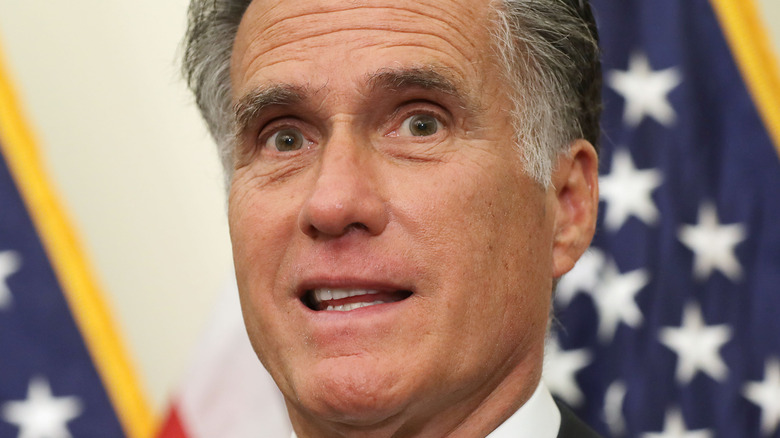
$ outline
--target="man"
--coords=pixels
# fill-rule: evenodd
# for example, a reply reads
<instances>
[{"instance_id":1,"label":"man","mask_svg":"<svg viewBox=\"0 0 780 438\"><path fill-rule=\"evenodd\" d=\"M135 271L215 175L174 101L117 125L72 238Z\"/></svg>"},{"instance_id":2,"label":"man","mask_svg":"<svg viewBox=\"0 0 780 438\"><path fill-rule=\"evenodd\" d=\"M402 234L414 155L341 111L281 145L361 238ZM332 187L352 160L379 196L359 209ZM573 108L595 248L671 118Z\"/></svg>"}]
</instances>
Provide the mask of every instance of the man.
<instances>
[{"instance_id":1,"label":"man","mask_svg":"<svg viewBox=\"0 0 780 438\"><path fill-rule=\"evenodd\" d=\"M403 437L594 436L566 411L559 411L540 379L551 295L556 279L571 269L592 238L597 208L597 142L600 80L595 28L587 3L570 0L260 0L250 1L192 1L184 70L222 154L229 181L229 224L244 320L254 349L282 391L297 437Z\"/></svg>"}]
</instances>

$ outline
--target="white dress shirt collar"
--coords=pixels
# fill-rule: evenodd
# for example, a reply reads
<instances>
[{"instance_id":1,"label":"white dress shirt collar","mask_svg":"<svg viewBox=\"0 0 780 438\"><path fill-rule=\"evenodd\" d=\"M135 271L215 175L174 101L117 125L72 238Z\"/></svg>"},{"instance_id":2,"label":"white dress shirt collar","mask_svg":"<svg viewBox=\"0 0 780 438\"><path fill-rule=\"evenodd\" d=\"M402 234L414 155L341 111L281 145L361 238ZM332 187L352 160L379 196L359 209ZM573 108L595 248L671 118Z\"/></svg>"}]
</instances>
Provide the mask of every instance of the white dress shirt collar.
<instances>
[{"instance_id":1,"label":"white dress shirt collar","mask_svg":"<svg viewBox=\"0 0 780 438\"><path fill-rule=\"evenodd\" d=\"M561 421L560 412L551 394L541 380L531 398L503 423L485 438L553 438L557 437ZM298 438L293 431L291 438Z\"/></svg>"},{"instance_id":2,"label":"white dress shirt collar","mask_svg":"<svg viewBox=\"0 0 780 438\"><path fill-rule=\"evenodd\" d=\"M561 421L561 414L551 394L541 380L538 386L531 398L503 423L485 438L557 438Z\"/></svg>"}]
</instances>

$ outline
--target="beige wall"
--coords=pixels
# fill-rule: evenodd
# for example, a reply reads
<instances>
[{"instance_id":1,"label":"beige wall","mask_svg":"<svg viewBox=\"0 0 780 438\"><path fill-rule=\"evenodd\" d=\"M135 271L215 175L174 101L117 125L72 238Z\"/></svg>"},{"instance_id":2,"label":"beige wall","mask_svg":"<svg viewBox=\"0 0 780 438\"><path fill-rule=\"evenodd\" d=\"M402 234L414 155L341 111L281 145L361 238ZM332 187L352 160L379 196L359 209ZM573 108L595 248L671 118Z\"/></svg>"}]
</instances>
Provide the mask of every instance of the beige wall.
<instances>
[{"instance_id":1,"label":"beige wall","mask_svg":"<svg viewBox=\"0 0 780 438\"><path fill-rule=\"evenodd\" d=\"M771 37L774 43L776 53L780 53L780 1L776 0L759 0L758 3L760 8L765 22L770 32Z\"/></svg>"},{"instance_id":2,"label":"beige wall","mask_svg":"<svg viewBox=\"0 0 780 438\"><path fill-rule=\"evenodd\" d=\"M52 177L105 290L154 407L160 410L185 365L218 292L230 274L230 258L221 179L213 147L178 76L174 55L183 31L187 0L149 0L117 1L95 0L0 0L0 41ZM780 0L759 0L776 46L780 48Z\"/></svg>"}]
</instances>

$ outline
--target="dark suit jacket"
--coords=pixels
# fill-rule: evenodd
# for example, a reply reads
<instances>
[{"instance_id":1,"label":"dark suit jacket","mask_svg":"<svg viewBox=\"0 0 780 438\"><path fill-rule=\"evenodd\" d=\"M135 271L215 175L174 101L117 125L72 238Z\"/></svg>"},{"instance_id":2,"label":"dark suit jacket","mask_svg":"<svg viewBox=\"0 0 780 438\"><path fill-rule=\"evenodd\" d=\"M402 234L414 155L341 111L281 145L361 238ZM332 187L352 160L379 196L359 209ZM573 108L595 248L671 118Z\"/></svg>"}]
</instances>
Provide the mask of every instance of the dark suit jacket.
<instances>
[{"instance_id":1,"label":"dark suit jacket","mask_svg":"<svg viewBox=\"0 0 780 438\"><path fill-rule=\"evenodd\" d=\"M566 406L556 399L556 403L561 413L561 426L558 434L558 438L601 438L599 435L583 422Z\"/></svg>"}]
</instances>

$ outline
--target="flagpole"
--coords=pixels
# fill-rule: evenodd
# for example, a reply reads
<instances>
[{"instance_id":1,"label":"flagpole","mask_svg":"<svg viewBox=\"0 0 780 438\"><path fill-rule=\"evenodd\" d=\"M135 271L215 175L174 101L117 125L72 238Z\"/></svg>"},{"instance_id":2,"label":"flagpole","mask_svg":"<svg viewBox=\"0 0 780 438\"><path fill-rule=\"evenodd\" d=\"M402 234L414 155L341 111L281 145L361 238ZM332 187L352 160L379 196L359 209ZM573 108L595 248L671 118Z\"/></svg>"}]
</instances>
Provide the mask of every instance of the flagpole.
<instances>
[{"instance_id":1,"label":"flagpole","mask_svg":"<svg viewBox=\"0 0 780 438\"><path fill-rule=\"evenodd\" d=\"M780 75L776 58L763 22L760 18L755 3L751 0L710 0L724 31L726 38L749 90L755 101L765 125L769 132L776 150L780 154L780 86Z\"/></svg>"}]
</instances>

